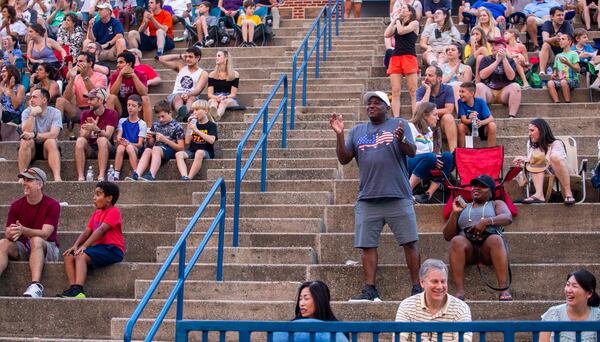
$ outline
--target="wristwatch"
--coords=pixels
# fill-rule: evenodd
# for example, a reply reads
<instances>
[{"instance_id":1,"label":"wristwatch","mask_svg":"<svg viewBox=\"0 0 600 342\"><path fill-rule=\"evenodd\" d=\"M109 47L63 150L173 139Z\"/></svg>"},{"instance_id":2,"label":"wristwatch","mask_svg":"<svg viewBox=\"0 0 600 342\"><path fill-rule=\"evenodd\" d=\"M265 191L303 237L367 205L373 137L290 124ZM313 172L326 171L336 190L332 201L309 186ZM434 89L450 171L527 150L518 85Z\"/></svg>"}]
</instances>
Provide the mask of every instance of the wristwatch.
<instances>
[{"instance_id":1,"label":"wristwatch","mask_svg":"<svg viewBox=\"0 0 600 342\"><path fill-rule=\"evenodd\" d=\"M406 136L403 136L403 137L401 141L402 143L406 143L406 139L407 141Z\"/></svg>"}]
</instances>

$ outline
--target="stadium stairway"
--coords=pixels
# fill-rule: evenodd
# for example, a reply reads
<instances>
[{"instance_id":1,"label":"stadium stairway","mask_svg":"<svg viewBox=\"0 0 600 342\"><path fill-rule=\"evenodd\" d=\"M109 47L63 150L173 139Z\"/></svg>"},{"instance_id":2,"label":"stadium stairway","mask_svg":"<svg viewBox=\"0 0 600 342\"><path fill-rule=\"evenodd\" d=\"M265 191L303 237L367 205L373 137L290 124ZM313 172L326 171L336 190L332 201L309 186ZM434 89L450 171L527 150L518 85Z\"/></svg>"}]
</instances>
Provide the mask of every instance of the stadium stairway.
<instances>
[{"instance_id":1,"label":"stadium stairway","mask_svg":"<svg viewBox=\"0 0 600 342\"><path fill-rule=\"evenodd\" d=\"M287 150L280 149L280 123L275 127L269 140L267 192L260 193L260 166L255 162L243 185L240 226L240 248L231 248L235 153L238 142L282 72L291 73L291 57L313 20L284 20L271 46L250 49L228 48L241 77L239 97L248 110L227 112L219 125L219 139L216 145L217 159L205 161L197 181L181 182L173 160L161 169L156 182L118 182L122 192L118 204L122 212L127 251L124 262L90 273L85 287L90 297L84 300L52 298L67 286L62 262L48 263L44 270L45 298L31 299L19 297L29 282L29 269L25 262L11 262L0 280L0 341L69 341L122 339L125 324L200 202L218 177L227 179L228 196L224 282L215 282L216 236L186 283L185 318L287 320L293 318L295 290L302 281L318 278L330 284L334 311L340 320L393 320L398 303L409 294L408 274L402 252L387 229L381 238L379 282L383 303L347 303L348 299L362 289L362 267L351 261L360 261L359 253L352 248L354 224L353 206L358 186L356 164L340 166L335 156L334 136L327 124L332 110L343 115L348 130L356 121L364 121L361 97L366 90L391 90L382 65L384 47L381 37L384 27L380 17L348 21L340 27L341 37L335 37L327 63L320 65L321 79L314 80L314 62L310 62L307 107L297 107L296 129L289 132ZM600 209L600 204L592 201L598 195L590 190L587 203L569 208L561 204L519 206L520 214L507 229L513 275L513 302L498 302L497 294L487 289L472 266L466 270L467 298L475 320L536 319L550 306L563 301L562 289L566 274L583 266L600 276L600 258L596 251L600 238L600 223L594 219ZM524 90L524 103L517 119L508 119L505 107L492 105L499 132L498 142L505 145L506 163L525 150L527 122L536 115L548 118L556 134L576 135L580 157L596 162L596 140L600 131L599 105L586 88L576 90L573 103L554 105L545 90ZM62 250L70 246L85 225L93 209L91 202L94 183L74 181L73 143L62 137L64 183L48 182L46 192L64 204L58 233ZM442 239L442 205L416 205L422 260L432 257L447 260L448 243ZM0 221L5 222L9 203L23 193L16 179L17 142L0 142L0 186ZM176 268L172 269L137 324L134 338L142 340L176 280ZM156 66L164 82L150 91L154 102L170 93L175 73L163 68L146 53L144 62ZM196 247L219 207L214 201L198 224L188 246ZM158 333L156 340L174 340L174 308ZM210 70L214 63L215 48L203 49L202 67ZM510 188L514 198L521 196L517 188ZM253 136L245 155L259 137ZM48 170L44 160L34 164ZM409 103L407 93L403 93L403 104ZM402 115L407 116L408 106L402 106ZM183 43L178 43L176 52L183 51ZM121 174L129 174L127 165Z\"/></svg>"}]
</instances>

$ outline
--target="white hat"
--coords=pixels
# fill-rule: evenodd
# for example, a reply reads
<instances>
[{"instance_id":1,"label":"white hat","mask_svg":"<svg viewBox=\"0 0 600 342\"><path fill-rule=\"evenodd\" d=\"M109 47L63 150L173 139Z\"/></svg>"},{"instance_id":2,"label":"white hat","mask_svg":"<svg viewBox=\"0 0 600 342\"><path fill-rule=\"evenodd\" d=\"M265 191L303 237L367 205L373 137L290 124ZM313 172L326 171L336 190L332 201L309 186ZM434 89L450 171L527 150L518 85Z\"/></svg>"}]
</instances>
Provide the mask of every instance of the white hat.
<instances>
[{"instance_id":1,"label":"white hat","mask_svg":"<svg viewBox=\"0 0 600 342\"><path fill-rule=\"evenodd\" d=\"M96 7L98 9L108 9L112 12L113 9L110 3L100 3L102 4L97 4Z\"/></svg>"},{"instance_id":2,"label":"white hat","mask_svg":"<svg viewBox=\"0 0 600 342\"><path fill-rule=\"evenodd\" d=\"M388 106L390 106L390 102L388 97L387 94L381 91L368 91L363 97L363 102L366 106L368 102L371 97L376 97L380 99Z\"/></svg>"}]
</instances>

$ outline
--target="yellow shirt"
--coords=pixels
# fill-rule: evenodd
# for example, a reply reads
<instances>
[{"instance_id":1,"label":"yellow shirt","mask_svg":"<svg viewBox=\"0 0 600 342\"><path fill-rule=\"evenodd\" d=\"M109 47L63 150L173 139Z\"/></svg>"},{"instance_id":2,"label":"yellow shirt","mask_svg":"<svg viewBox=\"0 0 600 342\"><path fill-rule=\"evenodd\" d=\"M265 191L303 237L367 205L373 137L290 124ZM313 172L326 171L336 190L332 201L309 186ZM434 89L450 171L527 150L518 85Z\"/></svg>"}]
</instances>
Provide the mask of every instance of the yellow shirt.
<instances>
[{"instance_id":1,"label":"yellow shirt","mask_svg":"<svg viewBox=\"0 0 600 342\"><path fill-rule=\"evenodd\" d=\"M248 15L243 14L238 17L237 24L239 26L241 26L242 20L247 20L252 22L256 25L260 25L262 23L260 17L256 15L246 16Z\"/></svg>"},{"instance_id":2,"label":"yellow shirt","mask_svg":"<svg viewBox=\"0 0 600 342\"><path fill-rule=\"evenodd\" d=\"M470 44L467 44L464 48L464 54L463 52L464 59L465 63L471 55L472 53L472 49ZM491 55L491 46L488 42L486 45L486 49L487 48L489 54Z\"/></svg>"}]
</instances>

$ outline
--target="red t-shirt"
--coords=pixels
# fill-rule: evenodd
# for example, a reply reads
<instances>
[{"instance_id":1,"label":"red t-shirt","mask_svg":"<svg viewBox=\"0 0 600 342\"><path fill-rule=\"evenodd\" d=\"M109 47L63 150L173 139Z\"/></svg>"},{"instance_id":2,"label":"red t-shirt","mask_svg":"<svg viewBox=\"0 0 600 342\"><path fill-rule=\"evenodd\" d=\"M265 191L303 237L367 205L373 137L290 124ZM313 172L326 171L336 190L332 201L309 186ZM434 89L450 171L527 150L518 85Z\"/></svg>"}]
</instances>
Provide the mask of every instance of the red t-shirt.
<instances>
[{"instance_id":1,"label":"red t-shirt","mask_svg":"<svg viewBox=\"0 0 600 342\"><path fill-rule=\"evenodd\" d=\"M97 125L101 130L105 130L107 126L111 126L117 128L118 126L119 116L116 111L106 108L104 112L101 116L96 115L95 111L91 110L86 110L81 113L81 117L80 122L84 124L89 116L95 120L98 119L98 123ZM89 137L87 142L91 145L96 144L96 138Z\"/></svg>"},{"instance_id":2,"label":"red t-shirt","mask_svg":"<svg viewBox=\"0 0 600 342\"><path fill-rule=\"evenodd\" d=\"M157 77L158 75L154 69L149 65L145 64L139 64L134 67L134 71L142 73L145 75L148 81L153 79Z\"/></svg>"},{"instance_id":3,"label":"red t-shirt","mask_svg":"<svg viewBox=\"0 0 600 342\"><path fill-rule=\"evenodd\" d=\"M118 97L120 101L126 101L130 95L136 94L141 95L137 91L135 87L133 77L123 77L122 80L119 92ZM145 74L134 69L134 72L140 80L143 85L147 87L147 78ZM110 77L110 85L112 86L116 80L120 73L120 69L117 69Z\"/></svg>"},{"instance_id":4,"label":"red t-shirt","mask_svg":"<svg viewBox=\"0 0 600 342\"><path fill-rule=\"evenodd\" d=\"M55 242L58 247L57 234L60 212L60 206L58 201L46 195L43 195L42 199L38 204L32 205L28 203L26 197L22 197L13 202L9 208L6 226L10 226L11 224L15 224L17 220L25 227L33 229L37 229L41 230L44 224L52 225L55 229L46 241ZM27 245L29 239L28 237L22 236L18 240Z\"/></svg>"},{"instance_id":5,"label":"red t-shirt","mask_svg":"<svg viewBox=\"0 0 600 342\"><path fill-rule=\"evenodd\" d=\"M166 25L168 27L167 34L172 40L173 38L173 25L172 18L171 14L167 11L166 10L162 10L156 15L154 15L154 17L158 23L162 25ZM148 26L147 26L149 30L149 36L155 37L156 35L157 28L154 26L153 21L149 21Z\"/></svg>"},{"instance_id":6,"label":"red t-shirt","mask_svg":"<svg viewBox=\"0 0 600 342\"><path fill-rule=\"evenodd\" d=\"M101 238L94 243L94 245L103 244L107 244L114 245L120 249L125 253L125 245L122 230L122 220L120 210L116 207L112 207L105 210L96 210L91 217L88 223L87 227L94 232L104 223L108 224L110 228Z\"/></svg>"}]
</instances>

